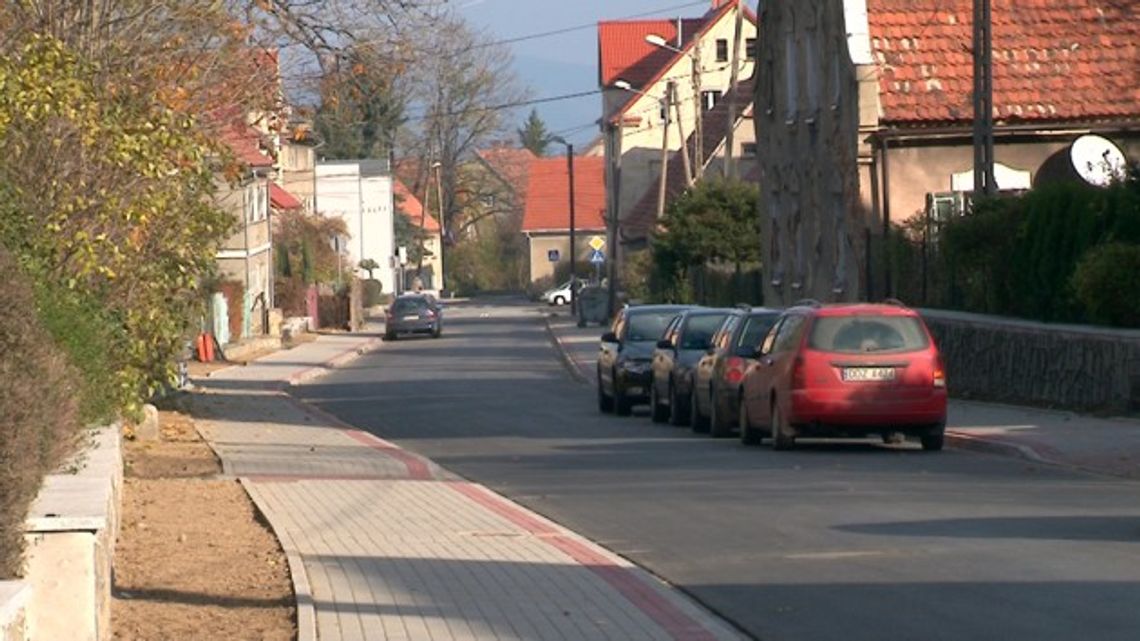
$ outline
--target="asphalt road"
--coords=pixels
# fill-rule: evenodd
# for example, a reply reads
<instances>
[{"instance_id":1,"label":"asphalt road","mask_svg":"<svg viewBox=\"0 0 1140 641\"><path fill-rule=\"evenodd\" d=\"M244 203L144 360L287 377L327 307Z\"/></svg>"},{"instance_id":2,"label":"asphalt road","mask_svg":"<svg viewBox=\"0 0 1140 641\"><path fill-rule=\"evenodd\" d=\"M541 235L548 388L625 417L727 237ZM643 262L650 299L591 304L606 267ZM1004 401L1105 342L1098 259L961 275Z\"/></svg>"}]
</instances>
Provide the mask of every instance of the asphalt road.
<instances>
[{"instance_id":1,"label":"asphalt road","mask_svg":"<svg viewBox=\"0 0 1140 641\"><path fill-rule=\"evenodd\" d=\"M535 307L470 305L448 308L443 339L403 339L295 392L353 424L431 458L455 472L486 485L633 560L686 591L757 638L772 641L992 639L1011 640L1140 640L1140 483L1077 474L991 455L949 450L935 454L865 442L807 443L786 454L692 434L688 429L651 424L643 411L627 419L598 414L593 389L574 381L562 367Z\"/></svg>"}]
</instances>

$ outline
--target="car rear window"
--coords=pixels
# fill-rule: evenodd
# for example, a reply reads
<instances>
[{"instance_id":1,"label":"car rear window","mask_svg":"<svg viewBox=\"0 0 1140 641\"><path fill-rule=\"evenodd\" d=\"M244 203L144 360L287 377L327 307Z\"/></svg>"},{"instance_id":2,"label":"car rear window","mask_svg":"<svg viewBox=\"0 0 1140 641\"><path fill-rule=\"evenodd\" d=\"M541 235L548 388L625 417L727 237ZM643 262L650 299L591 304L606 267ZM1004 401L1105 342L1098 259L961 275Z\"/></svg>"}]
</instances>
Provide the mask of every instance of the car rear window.
<instances>
[{"instance_id":1,"label":"car rear window","mask_svg":"<svg viewBox=\"0 0 1140 641\"><path fill-rule=\"evenodd\" d=\"M809 346L813 349L829 352L846 353L898 352L922 350L928 346L928 338L919 319L912 316L854 315L850 316L826 316L816 318L809 340Z\"/></svg>"},{"instance_id":2,"label":"car rear window","mask_svg":"<svg viewBox=\"0 0 1140 641\"><path fill-rule=\"evenodd\" d=\"M422 299L396 299L394 306L394 312L399 313L404 313L419 312L427 307L427 302Z\"/></svg>"},{"instance_id":3,"label":"car rear window","mask_svg":"<svg viewBox=\"0 0 1140 641\"><path fill-rule=\"evenodd\" d=\"M778 314L770 314L761 316L750 316L745 321L745 325L736 346L739 349L747 350L750 353L756 350L774 325L778 318Z\"/></svg>"},{"instance_id":4,"label":"car rear window","mask_svg":"<svg viewBox=\"0 0 1140 641\"><path fill-rule=\"evenodd\" d=\"M727 317L727 313L723 314L704 314L691 317L681 337L681 349L707 349L713 336L722 325Z\"/></svg>"},{"instance_id":5,"label":"car rear window","mask_svg":"<svg viewBox=\"0 0 1140 641\"><path fill-rule=\"evenodd\" d=\"M677 315L677 311L655 313L647 312L636 314L630 314L629 319L626 339L630 341L658 341L669 324Z\"/></svg>"}]
</instances>

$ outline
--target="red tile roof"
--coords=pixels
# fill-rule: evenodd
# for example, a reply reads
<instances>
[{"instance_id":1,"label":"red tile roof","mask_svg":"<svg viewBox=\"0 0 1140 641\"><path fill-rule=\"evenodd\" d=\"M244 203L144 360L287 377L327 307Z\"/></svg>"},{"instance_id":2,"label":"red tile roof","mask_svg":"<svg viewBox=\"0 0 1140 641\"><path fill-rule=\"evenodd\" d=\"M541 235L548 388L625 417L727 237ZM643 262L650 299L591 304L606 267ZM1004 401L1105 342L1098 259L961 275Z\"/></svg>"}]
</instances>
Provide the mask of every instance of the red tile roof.
<instances>
[{"instance_id":1,"label":"red tile roof","mask_svg":"<svg viewBox=\"0 0 1140 641\"><path fill-rule=\"evenodd\" d=\"M567 161L564 157L534 158L530 167L522 232L565 231L569 229L569 185ZM574 160L575 214L575 228L580 230L599 231L604 230L605 195L604 174L605 159L601 157L576 156Z\"/></svg>"},{"instance_id":2,"label":"red tile roof","mask_svg":"<svg viewBox=\"0 0 1140 641\"><path fill-rule=\"evenodd\" d=\"M624 80L639 89L647 85L655 75L677 56L675 52L647 43L644 38L649 35L659 35L675 47L677 39L677 20L664 19L620 21L604 21L598 23L600 85L607 88L618 80ZM705 18L682 19L682 47L688 44L705 24Z\"/></svg>"},{"instance_id":3,"label":"red tile roof","mask_svg":"<svg viewBox=\"0 0 1140 641\"><path fill-rule=\"evenodd\" d=\"M290 192L274 182L269 182L269 193L271 206L279 210L286 211L300 209L303 207L303 203L295 196Z\"/></svg>"},{"instance_id":4,"label":"red tile roof","mask_svg":"<svg viewBox=\"0 0 1140 641\"><path fill-rule=\"evenodd\" d=\"M532 164L537 158L534 153L527 149L502 146L499 146L479 151L477 155L496 175L513 190L520 202L525 200L528 181L528 175Z\"/></svg>"},{"instance_id":5,"label":"red tile roof","mask_svg":"<svg viewBox=\"0 0 1140 641\"><path fill-rule=\"evenodd\" d=\"M993 0L994 95L995 119L1007 121L1060 121L1109 120L1140 116L1140 3L1135 0ZM972 119L972 0L867 0L873 53L881 70L880 89L883 121L890 123L958 123Z\"/></svg>"},{"instance_id":6,"label":"red tile roof","mask_svg":"<svg viewBox=\"0 0 1140 641\"><path fill-rule=\"evenodd\" d=\"M601 87L610 87L617 79L626 80L634 89L642 89L657 83L680 58L687 55L695 42L704 36L706 31L732 12L735 3L722 0L714 0L711 8L702 18L682 20L682 45L679 52L655 46L644 41L645 35L657 34L675 46L677 32L676 21L659 20L647 21L619 21L599 23L599 64ZM629 99L613 114L608 114L612 119L625 113L641 96L630 95ZM745 4L745 18L756 25L757 19L755 13ZM669 30L664 33L651 29Z\"/></svg>"},{"instance_id":7,"label":"red tile roof","mask_svg":"<svg viewBox=\"0 0 1140 641\"><path fill-rule=\"evenodd\" d=\"M422 203L407 187L401 180L394 180L394 192L399 201L396 207L415 225L419 225L428 232L437 233L441 230L439 223L434 216L426 214Z\"/></svg>"},{"instance_id":8,"label":"red tile roof","mask_svg":"<svg viewBox=\"0 0 1140 641\"><path fill-rule=\"evenodd\" d=\"M254 168L262 168L271 167L274 163L274 158L262 150L260 133L255 129L242 123L231 122L222 126L218 134L219 141L231 150L236 160Z\"/></svg>"}]
</instances>

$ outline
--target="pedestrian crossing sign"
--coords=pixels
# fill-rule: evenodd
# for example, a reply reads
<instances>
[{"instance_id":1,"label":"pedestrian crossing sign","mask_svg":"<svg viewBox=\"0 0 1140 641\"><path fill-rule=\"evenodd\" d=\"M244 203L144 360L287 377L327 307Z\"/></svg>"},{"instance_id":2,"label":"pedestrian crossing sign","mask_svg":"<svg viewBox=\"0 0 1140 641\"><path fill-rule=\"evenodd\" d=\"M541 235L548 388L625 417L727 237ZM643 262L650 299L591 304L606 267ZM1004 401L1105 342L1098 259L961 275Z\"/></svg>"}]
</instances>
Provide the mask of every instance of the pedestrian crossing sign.
<instances>
[{"instance_id":1,"label":"pedestrian crossing sign","mask_svg":"<svg viewBox=\"0 0 1140 641\"><path fill-rule=\"evenodd\" d=\"M589 262L593 264L601 264L605 262L605 257L603 253L598 249L594 249L590 255Z\"/></svg>"}]
</instances>

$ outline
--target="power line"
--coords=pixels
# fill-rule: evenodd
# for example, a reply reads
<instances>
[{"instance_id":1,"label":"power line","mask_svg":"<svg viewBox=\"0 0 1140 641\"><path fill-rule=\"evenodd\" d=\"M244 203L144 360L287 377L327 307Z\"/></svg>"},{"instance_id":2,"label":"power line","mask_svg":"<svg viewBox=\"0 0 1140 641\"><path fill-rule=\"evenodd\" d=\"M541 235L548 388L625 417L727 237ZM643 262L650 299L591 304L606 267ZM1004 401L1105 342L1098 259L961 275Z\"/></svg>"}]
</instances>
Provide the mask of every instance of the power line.
<instances>
[{"instance_id":1,"label":"power line","mask_svg":"<svg viewBox=\"0 0 1140 641\"><path fill-rule=\"evenodd\" d=\"M462 115L474 111L497 111L533 105L579 98L594 95L601 93L600 88L586 91L528 100L518 101L481 107L472 107L468 110L455 112L448 112L441 114L425 114L407 117L407 122L429 120L436 117L444 118Z\"/></svg>"}]
</instances>

